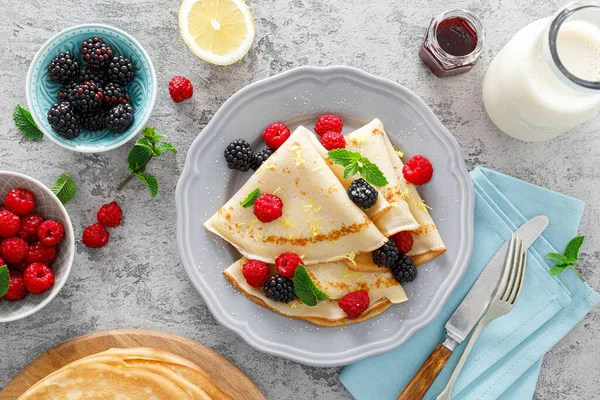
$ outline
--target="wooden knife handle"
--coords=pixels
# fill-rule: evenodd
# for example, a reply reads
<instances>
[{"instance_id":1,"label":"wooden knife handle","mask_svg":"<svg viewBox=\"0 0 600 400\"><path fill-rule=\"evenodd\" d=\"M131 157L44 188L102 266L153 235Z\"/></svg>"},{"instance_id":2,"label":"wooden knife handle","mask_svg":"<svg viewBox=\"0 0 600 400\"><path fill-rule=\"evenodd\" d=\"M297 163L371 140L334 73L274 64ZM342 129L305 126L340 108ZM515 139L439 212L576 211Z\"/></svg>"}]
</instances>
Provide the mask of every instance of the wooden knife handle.
<instances>
[{"instance_id":1,"label":"wooden knife handle","mask_svg":"<svg viewBox=\"0 0 600 400\"><path fill-rule=\"evenodd\" d=\"M445 365L453 352L441 344L439 343L400 395L397 400L421 400L424 396L438 375Z\"/></svg>"}]
</instances>

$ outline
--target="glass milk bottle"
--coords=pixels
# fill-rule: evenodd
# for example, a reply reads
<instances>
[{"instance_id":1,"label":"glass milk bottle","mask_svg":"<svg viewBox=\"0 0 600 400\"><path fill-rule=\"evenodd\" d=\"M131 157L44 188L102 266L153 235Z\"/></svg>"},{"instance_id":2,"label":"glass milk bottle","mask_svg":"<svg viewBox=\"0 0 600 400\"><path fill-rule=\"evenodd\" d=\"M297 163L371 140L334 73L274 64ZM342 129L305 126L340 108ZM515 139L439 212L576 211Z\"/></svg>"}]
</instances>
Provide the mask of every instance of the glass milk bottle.
<instances>
[{"instance_id":1,"label":"glass milk bottle","mask_svg":"<svg viewBox=\"0 0 600 400\"><path fill-rule=\"evenodd\" d=\"M566 6L553 17L544 18L531 23L518 32L504 47L491 62L486 73L483 85L483 99L487 113L496 126L510 136L526 141L541 141L553 138L585 122L600 110L600 1L579 1Z\"/></svg>"}]
</instances>

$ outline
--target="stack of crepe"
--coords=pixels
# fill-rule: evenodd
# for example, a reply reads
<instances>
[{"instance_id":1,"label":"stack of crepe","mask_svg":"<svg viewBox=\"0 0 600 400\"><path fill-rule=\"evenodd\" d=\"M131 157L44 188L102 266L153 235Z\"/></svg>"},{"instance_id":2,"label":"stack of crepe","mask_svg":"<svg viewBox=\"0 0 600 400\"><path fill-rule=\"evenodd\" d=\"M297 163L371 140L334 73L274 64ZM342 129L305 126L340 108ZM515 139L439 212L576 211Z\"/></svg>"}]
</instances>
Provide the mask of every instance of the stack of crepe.
<instances>
[{"instance_id":1,"label":"stack of crepe","mask_svg":"<svg viewBox=\"0 0 600 400\"><path fill-rule=\"evenodd\" d=\"M359 152L377 165L386 177L389 185L379 188L377 204L365 211L354 204L347 194L347 188L359 175L344 179L342 167L330 161L324 148L313 133L300 125L286 142L264 163L235 195L204 224L205 228L225 239L239 250L243 257L224 271L226 278L254 302L288 317L305 320L323 326L340 326L369 319L384 311L393 304L408 300L404 291L388 269L379 267L372 262L371 252L384 244L390 236L402 231L410 231L414 239L413 249L408 254L418 266L443 254L446 249L426 206L414 186L406 181L402 174L402 163L379 120L374 121L345 136L348 150ZM272 265L280 254L293 251L299 255L316 285L329 296L329 300L321 301L315 306L309 307L298 300L285 304L268 299L261 288L254 288L246 283L241 270L247 259L259 260ZM252 208L244 208L239 204L256 188L279 197L284 204L282 217L270 223L262 223L255 218ZM370 306L359 319L349 320L336 302L347 293L363 289L368 291L371 302Z\"/></svg>"},{"instance_id":2,"label":"stack of crepe","mask_svg":"<svg viewBox=\"0 0 600 400\"><path fill-rule=\"evenodd\" d=\"M109 399L127 399L131 400L146 399L185 400L232 400L233 398L221 390L200 367L186 359L167 352L151 348L131 348L127 349L112 349L77 360L52 373L26 391L18 400Z\"/></svg>"}]
</instances>

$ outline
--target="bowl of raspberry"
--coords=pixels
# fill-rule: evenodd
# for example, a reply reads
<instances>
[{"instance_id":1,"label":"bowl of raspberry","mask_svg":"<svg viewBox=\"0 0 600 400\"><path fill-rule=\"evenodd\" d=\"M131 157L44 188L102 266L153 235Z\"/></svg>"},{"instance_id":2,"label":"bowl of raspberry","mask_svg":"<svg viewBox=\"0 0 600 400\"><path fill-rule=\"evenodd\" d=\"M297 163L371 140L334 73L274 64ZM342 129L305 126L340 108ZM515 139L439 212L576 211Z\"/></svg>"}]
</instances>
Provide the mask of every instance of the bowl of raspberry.
<instances>
[{"instance_id":1,"label":"bowl of raspberry","mask_svg":"<svg viewBox=\"0 0 600 400\"><path fill-rule=\"evenodd\" d=\"M75 246L73 229L68 213L60 201L45 185L30 177L17 173L6 171L0 171L0 323L14 321L31 315L45 307L58 293L66 282L72 267Z\"/></svg>"},{"instance_id":2,"label":"bowl of raspberry","mask_svg":"<svg viewBox=\"0 0 600 400\"><path fill-rule=\"evenodd\" d=\"M118 147L127 142L143 129L154 107L157 90L156 76L152 62L146 51L133 37L121 30L111 26L98 24L77 25L60 32L45 43L35 56L29 68L26 83L27 102L33 119L45 136L57 144L73 151L92 153L107 151Z\"/></svg>"}]
</instances>

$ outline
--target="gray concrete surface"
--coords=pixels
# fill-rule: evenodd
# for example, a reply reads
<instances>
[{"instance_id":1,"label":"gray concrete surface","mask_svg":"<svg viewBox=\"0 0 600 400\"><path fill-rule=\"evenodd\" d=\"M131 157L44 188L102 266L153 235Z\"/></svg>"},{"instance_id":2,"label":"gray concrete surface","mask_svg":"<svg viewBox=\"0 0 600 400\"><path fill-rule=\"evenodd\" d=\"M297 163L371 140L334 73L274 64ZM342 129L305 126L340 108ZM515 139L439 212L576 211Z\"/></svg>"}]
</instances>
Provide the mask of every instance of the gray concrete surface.
<instances>
[{"instance_id":1,"label":"gray concrete surface","mask_svg":"<svg viewBox=\"0 0 600 400\"><path fill-rule=\"evenodd\" d=\"M121 203L125 213L124 226L113 230L110 244L101 251L91 251L78 244L73 271L66 286L52 303L36 315L15 323L0 325L0 387L40 353L69 338L105 329L139 327L162 330L187 336L220 352L248 374L269 399L343 399L351 397L337 379L339 368L313 368L258 353L216 322L182 270L175 242L175 211L174 192L189 146L224 101L245 85L297 66L347 64L401 83L421 96L462 145L469 168L480 164L587 201L587 205L580 232L586 236L580 268L591 285L600 290L600 229L597 224L600 217L600 117L555 140L539 144L525 144L499 133L485 115L481 97L481 82L489 60L518 29L529 22L554 12L562 2L543 0L424 1L394 0L249 0L256 24L256 39L248 55L239 63L226 67L212 66L196 58L180 38L177 23L180 0L87 0L0 0L1 15L0 38L0 168L28 174L49 185L65 170L78 182L78 195L68 206L77 236L92 221L99 206L114 199ZM45 140L36 143L26 140L12 125L11 111L16 102L25 104L24 86L27 68L37 50L52 34L72 25L93 22L109 23L130 32L144 45L155 63L159 85L158 102L149 122L178 146L180 153L154 162L149 169L160 179L160 195L153 201L141 183L133 182L122 192L116 192L117 183L125 176L128 145L108 153L88 155L69 152ZM596 308L546 356L534 399L600 399L598 363L600 356L600 310ZM480 64L469 74L443 80L436 79L419 63L417 52L430 17L446 9L461 7L469 9L481 16L487 30L487 41ZM175 105L168 96L167 85L172 76L181 74L190 78L196 87L193 100Z\"/></svg>"}]
</instances>

